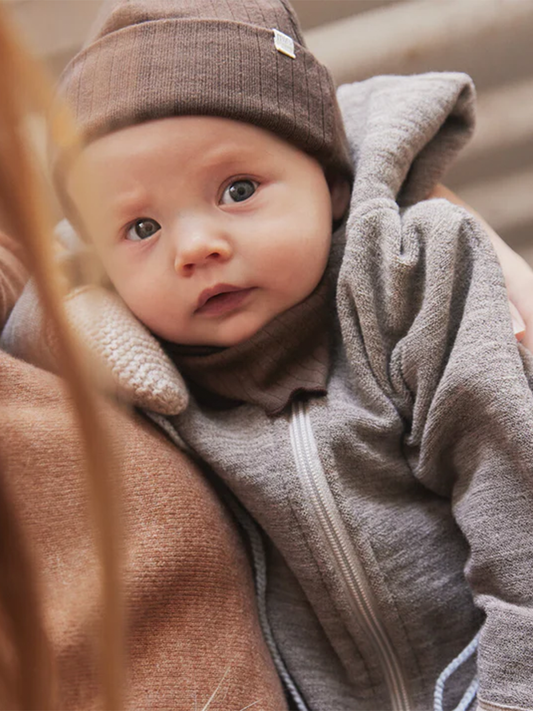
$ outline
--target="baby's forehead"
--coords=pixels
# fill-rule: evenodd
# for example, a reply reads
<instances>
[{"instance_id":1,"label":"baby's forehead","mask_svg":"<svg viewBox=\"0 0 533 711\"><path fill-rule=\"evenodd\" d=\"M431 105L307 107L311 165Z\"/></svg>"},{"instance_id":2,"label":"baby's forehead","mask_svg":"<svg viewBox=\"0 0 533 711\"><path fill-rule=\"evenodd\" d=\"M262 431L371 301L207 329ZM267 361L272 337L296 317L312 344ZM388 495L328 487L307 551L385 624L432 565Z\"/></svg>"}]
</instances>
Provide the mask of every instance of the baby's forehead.
<instances>
[{"instance_id":1,"label":"baby's forehead","mask_svg":"<svg viewBox=\"0 0 533 711\"><path fill-rule=\"evenodd\" d=\"M249 162L268 164L279 164L289 159L298 149L273 133L254 125L222 117L204 116L176 116L133 125L113 132L95 140L87 146L86 153L91 161L102 167L120 164L132 166L138 163L148 171L150 166L171 164L179 165L185 170L215 167L222 164L245 165Z\"/></svg>"}]
</instances>

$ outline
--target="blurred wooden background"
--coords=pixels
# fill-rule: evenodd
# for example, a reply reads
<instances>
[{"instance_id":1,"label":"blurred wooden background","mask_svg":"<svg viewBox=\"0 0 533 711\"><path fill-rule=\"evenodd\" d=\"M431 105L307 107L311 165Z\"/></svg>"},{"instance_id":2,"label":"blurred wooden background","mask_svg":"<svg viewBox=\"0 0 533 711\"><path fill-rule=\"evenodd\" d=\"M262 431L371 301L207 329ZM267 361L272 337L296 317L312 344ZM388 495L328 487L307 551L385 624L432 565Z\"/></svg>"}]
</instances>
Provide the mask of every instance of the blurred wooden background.
<instances>
[{"instance_id":1,"label":"blurred wooden background","mask_svg":"<svg viewBox=\"0 0 533 711\"><path fill-rule=\"evenodd\" d=\"M456 70L468 72L475 80L479 95L479 114L477 135L445 180L446 184L482 213L507 241L533 265L533 0L292 0L305 29L309 47L331 70L338 83L350 82L380 73L413 73L432 70ZM100 6L100 0L5 0L9 10L26 35L36 54L45 59L56 77L80 46Z\"/></svg>"}]
</instances>

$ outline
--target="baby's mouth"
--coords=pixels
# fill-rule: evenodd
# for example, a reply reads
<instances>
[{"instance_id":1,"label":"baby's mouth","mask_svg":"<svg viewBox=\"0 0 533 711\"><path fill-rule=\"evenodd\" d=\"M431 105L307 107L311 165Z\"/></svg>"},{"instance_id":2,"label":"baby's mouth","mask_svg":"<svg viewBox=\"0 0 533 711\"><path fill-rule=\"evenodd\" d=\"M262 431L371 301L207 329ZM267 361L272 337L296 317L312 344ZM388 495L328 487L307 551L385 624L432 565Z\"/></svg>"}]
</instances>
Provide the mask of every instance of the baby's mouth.
<instances>
[{"instance_id":1,"label":"baby's mouth","mask_svg":"<svg viewBox=\"0 0 533 711\"><path fill-rule=\"evenodd\" d=\"M254 289L252 288L241 288L230 285L223 285L221 284L211 289L205 290L200 295L195 313L199 315L220 315L231 311L239 307Z\"/></svg>"}]
</instances>

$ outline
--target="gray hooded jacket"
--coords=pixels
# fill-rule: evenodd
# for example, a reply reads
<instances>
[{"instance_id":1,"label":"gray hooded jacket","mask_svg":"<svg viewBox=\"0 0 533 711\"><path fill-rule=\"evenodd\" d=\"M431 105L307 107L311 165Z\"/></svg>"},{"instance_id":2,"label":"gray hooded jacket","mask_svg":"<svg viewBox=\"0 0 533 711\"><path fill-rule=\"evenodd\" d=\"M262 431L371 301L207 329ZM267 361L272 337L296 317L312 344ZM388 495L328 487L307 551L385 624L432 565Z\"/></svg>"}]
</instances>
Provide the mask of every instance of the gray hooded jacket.
<instances>
[{"instance_id":1,"label":"gray hooded jacket","mask_svg":"<svg viewBox=\"0 0 533 711\"><path fill-rule=\"evenodd\" d=\"M203 408L185 396L181 379L154 339L112 295L85 288L71 296L68 306L74 324L110 366L119 389L153 418L178 444L181 440L223 480L261 529L240 513L255 559L259 600L267 641L297 708L319 711L428 711L444 687L445 708L454 708L463 696L466 709L476 690L474 657L460 666L445 684L439 676L481 630L477 659L479 709L533 709L533 399L530 387L532 359L514 340L501 271L485 235L467 213L443 200L423 200L471 131L473 87L465 75L434 74L417 77L381 77L340 89L339 97L357 169L337 281L337 312L331 316L337 339L326 396L295 402L288 413L272 418L255 406L246 404L221 412ZM27 310L33 297L28 291L4 332L4 344L11 352L43 363L47 349L36 345L35 313ZM100 310L97 324L89 318L90 305ZM54 344L43 334L51 354Z\"/></svg>"}]
</instances>

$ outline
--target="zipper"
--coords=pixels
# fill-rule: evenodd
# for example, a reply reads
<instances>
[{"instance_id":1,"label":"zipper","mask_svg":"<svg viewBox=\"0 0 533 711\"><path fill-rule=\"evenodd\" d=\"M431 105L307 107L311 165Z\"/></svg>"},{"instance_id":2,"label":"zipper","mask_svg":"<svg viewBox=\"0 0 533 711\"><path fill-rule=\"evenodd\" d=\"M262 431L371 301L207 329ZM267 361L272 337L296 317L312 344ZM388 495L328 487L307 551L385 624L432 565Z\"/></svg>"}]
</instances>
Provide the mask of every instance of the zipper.
<instances>
[{"instance_id":1,"label":"zipper","mask_svg":"<svg viewBox=\"0 0 533 711\"><path fill-rule=\"evenodd\" d=\"M306 402L293 402L290 423L290 436L297 472L315 512L317 524L324 536L351 608L373 644L380 660L391 699L393 711L410 711L410 703L405 682L399 661L391 642L378 616L378 607L361 564L327 482L320 460Z\"/></svg>"}]
</instances>

